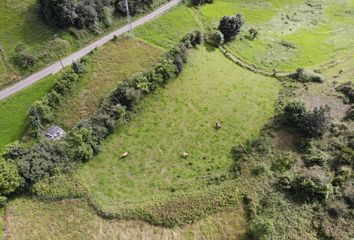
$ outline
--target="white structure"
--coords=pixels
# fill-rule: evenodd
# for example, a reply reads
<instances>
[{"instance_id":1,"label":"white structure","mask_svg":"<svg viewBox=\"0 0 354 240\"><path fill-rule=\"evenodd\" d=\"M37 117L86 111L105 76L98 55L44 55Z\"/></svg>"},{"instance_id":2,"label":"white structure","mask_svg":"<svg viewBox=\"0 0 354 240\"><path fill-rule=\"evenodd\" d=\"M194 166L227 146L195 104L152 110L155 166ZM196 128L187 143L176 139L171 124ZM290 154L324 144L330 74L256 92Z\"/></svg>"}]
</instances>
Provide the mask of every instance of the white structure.
<instances>
[{"instance_id":1,"label":"white structure","mask_svg":"<svg viewBox=\"0 0 354 240\"><path fill-rule=\"evenodd\" d=\"M66 133L63 129L55 125L52 126L48 129L47 130L45 133L45 137L50 140L54 140L59 139L65 135Z\"/></svg>"}]
</instances>

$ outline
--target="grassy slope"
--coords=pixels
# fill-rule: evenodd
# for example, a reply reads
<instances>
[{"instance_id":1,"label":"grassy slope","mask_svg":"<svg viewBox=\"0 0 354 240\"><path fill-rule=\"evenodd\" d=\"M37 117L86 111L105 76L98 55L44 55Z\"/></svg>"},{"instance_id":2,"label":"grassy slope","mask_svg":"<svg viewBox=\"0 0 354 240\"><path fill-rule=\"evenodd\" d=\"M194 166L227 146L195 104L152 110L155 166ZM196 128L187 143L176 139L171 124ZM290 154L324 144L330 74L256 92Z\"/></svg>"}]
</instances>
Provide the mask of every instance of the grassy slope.
<instances>
[{"instance_id":1,"label":"grassy slope","mask_svg":"<svg viewBox=\"0 0 354 240\"><path fill-rule=\"evenodd\" d=\"M89 75L80 85L73 95L60 107L56 113L58 123L62 126L68 129L74 126L81 119L87 118L90 115L95 112L101 101L105 95L116 87L118 83L128 78L137 73L145 71L155 64L162 53L160 49L143 42L135 40L122 38L119 41L111 42L101 48L93 55L92 64L88 67Z\"/></svg>"},{"instance_id":2,"label":"grassy slope","mask_svg":"<svg viewBox=\"0 0 354 240\"><path fill-rule=\"evenodd\" d=\"M201 177L206 176L224 174L232 162L229 152L233 145L256 137L260 128L266 123L273 113L273 106L279 87L276 80L250 73L229 62L218 50L201 48L192 52L190 61L181 77L162 90L144 100L141 106L144 110L135 117L134 121L118 131L102 146L100 154L83 167L83 179L87 184L95 198L105 201L112 200L121 202L138 201L148 198L172 194L171 189L192 189ZM191 155L188 160L184 160L179 157L179 152L187 151ZM222 123L223 129L217 132L213 126L218 120ZM119 155L126 151L130 152L130 156L122 161Z\"/></svg>"},{"instance_id":3,"label":"grassy slope","mask_svg":"<svg viewBox=\"0 0 354 240\"><path fill-rule=\"evenodd\" d=\"M156 45L169 49L179 42L180 39L187 33L193 30L202 28L201 26L194 16L192 11L189 7L181 6L172 10L166 14L150 22L139 28L135 32L136 36L146 40Z\"/></svg>"},{"instance_id":4,"label":"grassy slope","mask_svg":"<svg viewBox=\"0 0 354 240\"><path fill-rule=\"evenodd\" d=\"M4 100L0 101L0 149L6 144L19 139L22 135L28 124L27 113L29 108L35 101L40 99L46 94L53 84L55 77L50 75L49 77L39 82L8 98Z\"/></svg>"},{"instance_id":5,"label":"grassy slope","mask_svg":"<svg viewBox=\"0 0 354 240\"><path fill-rule=\"evenodd\" d=\"M340 59L344 53L354 52L354 44L353 40L354 32L351 26L353 17L349 9L354 10L354 0L336 1L322 1L323 5L321 9L308 6L305 2L300 0L286 1L278 1L270 0L264 1L258 3L237 1L233 2L218 0L212 5L207 5L202 9L202 13L212 26L216 27L218 19L227 14L231 15L237 13L241 13L245 16L246 23L240 39L229 44L227 46L231 51L246 61L255 64L259 67L270 70L274 68L285 71L292 71L299 67L314 67L319 65L336 59ZM247 40L248 30L252 27L256 28L259 32L259 37L253 41ZM293 45L295 48L289 48L281 44L284 41ZM289 20L286 15L291 19Z\"/></svg>"},{"instance_id":6,"label":"grassy slope","mask_svg":"<svg viewBox=\"0 0 354 240\"><path fill-rule=\"evenodd\" d=\"M132 221L125 221L105 220L96 216L85 202L78 200L58 202L42 202L32 201L28 199L20 198L10 202L8 209L10 239L19 239L23 240L28 239L67 239L129 239L133 240L144 239L159 239L163 240L182 239L186 240L191 239L230 239L240 239L244 232L245 218L245 214L242 208L231 209L227 212L222 212L208 217L191 225L179 228L167 229L156 227L142 222Z\"/></svg>"},{"instance_id":7,"label":"grassy slope","mask_svg":"<svg viewBox=\"0 0 354 240\"><path fill-rule=\"evenodd\" d=\"M126 18L115 18L112 25L108 28L104 29L97 35L85 30L72 29L64 30L49 26L40 19L37 14L36 5L37 0L2 0L0 3L0 44L4 49L6 55L11 68L15 68L15 71L3 70L1 65L3 65L0 59L0 89L11 82L11 77L18 75L25 75L40 68L45 66L49 63L58 60L58 55L66 55L78 49L109 32L117 28L126 24ZM15 47L19 44L23 44L27 51L38 58L36 66L32 69L22 70L13 65L13 61L11 61ZM65 40L66 47L54 40L55 36ZM164 4L165 0L154 0L154 7ZM140 16L137 15L132 18L136 19Z\"/></svg>"}]
</instances>

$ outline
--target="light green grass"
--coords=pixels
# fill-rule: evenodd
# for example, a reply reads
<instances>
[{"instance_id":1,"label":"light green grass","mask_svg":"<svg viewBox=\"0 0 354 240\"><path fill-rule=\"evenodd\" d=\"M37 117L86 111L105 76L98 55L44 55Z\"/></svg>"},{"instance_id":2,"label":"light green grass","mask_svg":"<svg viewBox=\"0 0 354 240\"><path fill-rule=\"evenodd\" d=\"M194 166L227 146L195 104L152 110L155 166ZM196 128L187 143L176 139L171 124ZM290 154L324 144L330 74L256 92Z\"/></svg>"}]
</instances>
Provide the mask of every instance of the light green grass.
<instances>
[{"instance_id":1,"label":"light green grass","mask_svg":"<svg viewBox=\"0 0 354 240\"><path fill-rule=\"evenodd\" d=\"M158 46L165 47L163 48L169 49L176 45L185 35L187 33L193 30L197 29L201 29L201 24L197 20L194 15L191 9L185 6L180 6L173 9L167 13L156 19L155 19L136 29L135 33L137 37L139 37Z\"/></svg>"},{"instance_id":2,"label":"light green grass","mask_svg":"<svg viewBox=\"0 0 354 240\"><path fill-rule=\"evenodd\" d=\"M204 240L219 239L241 239L245 230L246 218L245 213L241 206L208 217L191 225L169 229L152 226L143 222L131 221L105 220L97 216L84 201L77 200L57 202L40 202L23 198L18 198L10 203L7 210L9 219L9 240L44 239L53 239L64 240L75 239L93 239L97 240L110 239L123 239L138 240L142 239L181 240L206 239Z\"/></svg>"},{"instance_id":3,"label":"light green grass","mask_svg":"<svg viewBox=\"0 0 354 240\"><path fill-rule=\"evenodd\" d=\"M29 108L36 100L40 100L49 90L52 86L56 77L50 76L36 83L20 92L4 100L0 101L0 150L5 145L20 138L21 138L29 123L27 117Z\"/></svg>"},{"instance_id":4,"label":"light green grass","mask_svg":"<svg viewBox=\"0 0 354 240\"><path fill-rule=\"evenodd\" d=\"M276 69L282 71L293 71L300 67L306 67L315 68L322 64L341 59L344 56L354 53L354 28L351 26L354 18L351 13L354 9L353 0L339 1L333 1L327 0L319 2L322 6L321 8L311 7L301 0L287 1L257 1L248 2L236 1L232 2L220 0L216 0L215 4L209 5L205 5L202 9L202 13L208 21L210 25L216 28L220 19L224 15L239 13L243 14L246 22L240 35L236 40L226 45L229 50L246 62L254 64L259 68L269 70ZM249 40L249 35L248 31L251 28L258 29L259 35L254 41ZM293 46L293 47L284 46L284 42Z\"/></svg>"},{"instance_id":5,"label":"light green grass","mask_svg":"<svg viewBox=\"0 0 354 240\"><path fill-rule=\"evenodd\" d=\"M245 71L226 59L219 51L211 48L209 53L203 46L201 49L191 52L190 60L182 76L165 88L158 91L153 95L144 100L140 107L145 109L137 115L132 122L116 132L102 145L100 154L91 161L84 165L82 169L83 180L87 185L91 193L97 201L134 202L140 202L153 197L170 195L172 191L189 190L201 183L205 183L203 179L224 174L228 169L232 161L230 154L231 147L257 137L260 128L268 121L272 114L279 87L278 82L274 79L265 77ZM191 155L188 159L179 158L180 152L186 152ZM215 122L220 122L224 127L219 131L214 128ZM129 157L121 160L120 155L126 151L130 153Z\"/></svg>"},{"instance_id":6,"label":"light green grass","mask_svg":"<svg viewBox=\"0 0 354 240\"><path fill-rule=\"evenodd\" d=\"M50 63L58 60L58 57L62 57L81 48L89 43L118 28L126 24L126 17L115 18L111 26L107 28L100 29L99 34L94 34L87 30L79 30L74 28L70 29L60 29L56 27L50 26L39 18L37 8L37 0L4 0L0 2L0 44L8 58L9 64L22 76L26 75L43 67ZM14 65L13 59L15 47L22 44L29 53L37 58L36 65L31 69L24 70ZM3 74L3 70L0 62L0 89L10 82L11 78L8 74ZM165 2L165 0L154 0L153 9ZM58 43L58 39L54 40L56 36L65 41ZM142 16L137 15L132 17L134 20Z\"/></svg>"},{"instance_id":7,"label":"light green grass","mask_svg":"<svg viewBox=\"0 0 354 240\"><path fill-rule=\"evenodd\" d=\"M258 0L248 1L236 0L232 1L222 0L215 0L213 4L205 4L202 8L202 12L206 19L211 23L213 27L217 27L220 20L223 16L231 16L240 13L244 16L248 23L252 24L256 24L264 22L271 19L273 17L284 7L289 7L293 4L302 1L300 0L286 0L288 1L280 0Z\"/></svg>"},{"instance_id":8,"label":"light green grass","mask_svg":"<svg viewBox=\"0 0 354 240\"><path fill-rule=\"evenodd\" d=\"M94 53L90 62L92 62L87 68L88 73L75 91L73 95L66 100L61 106L56 113L56 119L59 124L67 129L71 128L82 119L85 119L95 112L100 105L105 95L114 89L122 81L138 73L146 71L156 63L162 54L162 50L144 42L132 39L122 38L114 42L110 42Z\"/></svg>"}]
</instances>

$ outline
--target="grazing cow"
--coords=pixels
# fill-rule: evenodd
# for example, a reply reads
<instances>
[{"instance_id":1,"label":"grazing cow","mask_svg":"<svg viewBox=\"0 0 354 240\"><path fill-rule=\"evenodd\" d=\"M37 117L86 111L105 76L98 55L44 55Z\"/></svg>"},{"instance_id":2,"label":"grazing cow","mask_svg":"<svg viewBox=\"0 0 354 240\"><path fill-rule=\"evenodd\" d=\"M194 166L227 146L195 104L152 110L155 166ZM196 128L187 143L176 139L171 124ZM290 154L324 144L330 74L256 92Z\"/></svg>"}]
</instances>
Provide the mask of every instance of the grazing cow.
<instances>
[{"instance_id":1,"label":"grazing cow","mask_svg":"<svg viewBox=\"0 0 354 240\"><path fill-rule=\"evenodd\" d=\"M222 127L223 126L219 123L216 123L215 126L216 129L221 129Z\"/></svg>"},{"instance_id":2,"label":"grazing cow","mask_svg":"<svg viewBox=\"0 0 354 240\"><path fill-rule=\"evenodd\" d=\"M189 156L189 154L185 152L180 153L180 156L185 159L187 159Z\"/></svg>"},{"instance_id":3,"label":"grazing cow","mask_svg":"<svg viewBox=\"0 0 354 240\"><path fill-rule=\"evenodd\" d=\"M251 36L251 40L254 40L258 35L258 31L256 29L252 28L249 30L249 32Z\"/></svg>"},{"instance_id":4,"label":"grazing cow","mask_svg":"<svg viewBox=\"0 0 354 240\"><path fill-rule=\"evenodd\" d=\"M121 158L125 158L130 154L128 152L124 152L121 156Z\"/></svg>"}]
</instances>

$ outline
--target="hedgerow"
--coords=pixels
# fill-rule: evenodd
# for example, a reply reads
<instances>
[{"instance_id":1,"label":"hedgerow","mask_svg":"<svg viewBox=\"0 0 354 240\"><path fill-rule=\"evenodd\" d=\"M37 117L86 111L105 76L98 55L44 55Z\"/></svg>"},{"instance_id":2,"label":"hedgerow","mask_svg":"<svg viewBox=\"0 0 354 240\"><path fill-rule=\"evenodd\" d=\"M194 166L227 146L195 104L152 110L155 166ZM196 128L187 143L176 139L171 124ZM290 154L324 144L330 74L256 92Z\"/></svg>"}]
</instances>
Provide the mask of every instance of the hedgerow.
<instances>
[{"instance_id":1,"label":"hedgerow","mask_svg":"<svg viewBox=\"0 0 354 240\"><path fill-rule=\"evenodd\" d=\"M35 130L41 129L54 120L54 111L60 104L73 90L76 84L81 78L84 71L84 67L87 60L83 59L78 62L72 64L72 68L66 70L57 78L51 91L41 100L34 103L30 108L28 114L31 125Z\"/></svg>"}]
</instances>

